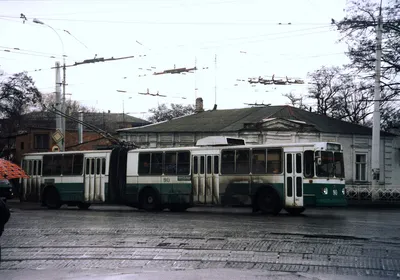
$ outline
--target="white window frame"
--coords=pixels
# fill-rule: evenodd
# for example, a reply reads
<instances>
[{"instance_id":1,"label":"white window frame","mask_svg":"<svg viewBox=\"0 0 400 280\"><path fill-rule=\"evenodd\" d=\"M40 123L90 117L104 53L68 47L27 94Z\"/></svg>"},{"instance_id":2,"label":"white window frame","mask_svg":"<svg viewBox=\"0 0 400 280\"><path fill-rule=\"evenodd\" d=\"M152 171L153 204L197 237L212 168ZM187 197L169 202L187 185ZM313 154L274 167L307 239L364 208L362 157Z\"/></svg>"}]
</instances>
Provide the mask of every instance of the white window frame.
<instances>
[{"instance_id":1,"label":"white window frame","mask_svg":"<svg viewBox=\"0 0 400 280\"><path fill-rule=\"evenodd\" d=\"M354 171L353 175L355 183L356 182L368 182L369 180L369 175L368 168L369 164L368 159L369 159L368 154L369 156L368 152L356 151L354 154ZM356 175L357 173L357 169L360 169L360 177L362 177L361 174L361 165L364 164L365 166L365 180L363 180L357 179ZM365 158L365 162L357 162L357 157L358 155L366 157Z\"/></svg>"}]
</instances>

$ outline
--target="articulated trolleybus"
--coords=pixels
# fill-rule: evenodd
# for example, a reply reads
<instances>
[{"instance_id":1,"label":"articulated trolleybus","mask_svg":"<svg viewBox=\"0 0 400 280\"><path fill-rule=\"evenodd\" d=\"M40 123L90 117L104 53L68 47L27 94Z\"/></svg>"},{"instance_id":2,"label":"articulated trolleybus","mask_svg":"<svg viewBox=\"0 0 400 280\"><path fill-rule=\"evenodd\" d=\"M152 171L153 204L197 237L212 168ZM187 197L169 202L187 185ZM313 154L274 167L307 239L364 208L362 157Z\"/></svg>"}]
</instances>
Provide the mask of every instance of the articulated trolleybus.
<instances>
[{"instance_id":1,"label":"articulated trolleybus","mask_svg":"<svg viewBox=\"0 0 400 280\"><path fill-rule=\"evenodd\" d=\"M22 201L37 201L51 209L56 209L65 204L83 209L89 208L91 204L103 203L128 205L149 211L160 211L167 208L173 211L184 211L190 207L203 205L242 206L251 206L254 212L278 214L283 208L291 214L298 214L304 211L307 206L346 206L343 153L341 144L328 142L248 145L241 139L215 136L200 139L194 147L152 148L128 150L119 147L109 150L33 153L24 155L22 165L30 178L22 180L22 186L20 196Z\"/></svg>"}]
</instances>

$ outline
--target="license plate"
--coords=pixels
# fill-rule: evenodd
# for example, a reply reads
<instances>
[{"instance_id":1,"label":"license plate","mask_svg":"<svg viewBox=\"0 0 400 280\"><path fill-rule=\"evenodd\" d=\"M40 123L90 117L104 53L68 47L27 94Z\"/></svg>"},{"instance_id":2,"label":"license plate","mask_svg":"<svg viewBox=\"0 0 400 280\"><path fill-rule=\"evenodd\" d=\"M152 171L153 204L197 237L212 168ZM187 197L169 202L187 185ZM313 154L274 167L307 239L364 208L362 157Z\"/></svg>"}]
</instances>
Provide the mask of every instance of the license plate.
<instances>
[{"instance_id":1,"label":"license plate","mask_svg":"<svg viewBox=\"0 0 400 280\"><path fill-rule=\"evenodd\" d=\"M338 195L338 190L334 189L333 191L333 195Z\"/></svg>"}]
</instances>

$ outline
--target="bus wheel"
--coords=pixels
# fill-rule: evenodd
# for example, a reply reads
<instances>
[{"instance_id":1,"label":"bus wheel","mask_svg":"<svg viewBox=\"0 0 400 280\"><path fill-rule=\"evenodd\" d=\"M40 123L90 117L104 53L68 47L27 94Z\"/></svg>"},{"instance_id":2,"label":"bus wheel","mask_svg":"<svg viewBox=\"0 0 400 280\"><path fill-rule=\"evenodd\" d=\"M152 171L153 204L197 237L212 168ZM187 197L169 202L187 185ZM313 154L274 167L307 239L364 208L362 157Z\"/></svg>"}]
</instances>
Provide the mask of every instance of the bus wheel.
<instances>
[{"instance_id":1,"label":"bus wheel","mask_svg":"<svg viewBox=\"0 0 400 280\"><path fill-rule=\"evenodd\" d=\"M140 208L141 208L147 211L160 211L161 209L158 194L156 191L151 188L146 188L141 192L140 199Z\"/></svg>"},{"instance_id":2,"label":"bus wheel","mask_svg":"<svg viewBox=\"0 0 400 280\"><path fill-rule=\"evenodd\" d=\"M297 216L304 212L305 210L305 208L303 207L299 208L287 208L285 209L290 215Z\"/></svg>"},{"instance_id":3,"label":"bus wheel","mask_svg":"<svg viewBox=\"0 0 400 280\"><path fill-rule=\"evenodd\" d=\"M188 206L180 204L176 205L174 205L169 207L169 210L172 212L185 212L188 208Z\"/></svg>"},{"instance_id":4,"label":"bus wheel","mask_svg":"<svg viewBox=\"0 0 400 280\"><path fill-rule=\"evenodd\" d=\"M78 208L81 210L88 210L91 205L90 203L85 203L81 202L77 204Z\"/></svg>"},{"instance_id":5,"label":"bus wheel","mask_svg":"<svg viewBox=\"0 0 400 280\"><path fill-rule=\"evenodd\" d=\"M257 196L257 207L262 213L266 214L270 214L277 215L282 210L282 206L279 195L277 194L275 190L268 188L267 188L260 191Z\"/></svg>"},{"instance_id":6,"label":"bus wheel","mask_svg":"<svg viewBox=\"0 0 400 280\"><path fill-rule=\"evenodd\" d=\"M44 204L46 205L48 209L58 209L62 206L58 192L54 187L49 187L51 188L46 189L44 197Z\"/></svg>"}]
</instances>

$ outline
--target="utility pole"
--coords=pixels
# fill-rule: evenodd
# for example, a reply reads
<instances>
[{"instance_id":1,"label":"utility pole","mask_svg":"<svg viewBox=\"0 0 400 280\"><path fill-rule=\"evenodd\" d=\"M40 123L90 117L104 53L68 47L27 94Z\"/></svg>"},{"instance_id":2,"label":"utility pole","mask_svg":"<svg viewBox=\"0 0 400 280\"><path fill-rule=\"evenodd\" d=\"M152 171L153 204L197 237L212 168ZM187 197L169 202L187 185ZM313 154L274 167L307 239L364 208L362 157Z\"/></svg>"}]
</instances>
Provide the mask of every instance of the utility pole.
<instances>
[{"instance_id":1,"label":"utility pole","mask_svg":"<svg viewBox=\"0 0 400 280\"><path fill-rule=\"evenodd\" d=\"M371 163L372 171L372 187L376 188L379 186L380 176L380 162L379 158L380 154L380 106L381 92L380 88L381 68L382 41L382 25L383 21L382 16L382 0L381 0L380 5L379 11L378 22L376 29L377 42L376 43L376 53L375 76L374 101L373 121L372 142L372 165ZM374 196L372 198L374 201Z\"/></svg>"},{"instance_id":2,"label":"utility pole","mask_svg":"<svg viewBox=\"0 0 400 280\"><path fill-rule=\"evenodd\" d=\"M61 112L62 111L65 115L66 111L66 98L65 100L66 92L66 67L65 60L64 58L63 69L63 79L62 83L63 87L62 104ZM65 117L62 117L62 129L61 131L64 137L63 138L60 142L61 142L60 147L60 151L65 151L65 147L66 129L66 122Z\"/></svg>"},{"instance_id":3,"label":"utility pole","mask_svg":"<svg viewBox=\"0 0 400 280\"><path fill-rule=\"evenodd\" d=\"M61 86L60 63L58 62L55 63L56 73L56 85L55 89L56 95L56 109L60 111L61 111ZM60 131L62 131L62 119L60 115L56 114L56 129ZM61 151L61 146L60 149Z\"/></svg>"}]
</instances>

